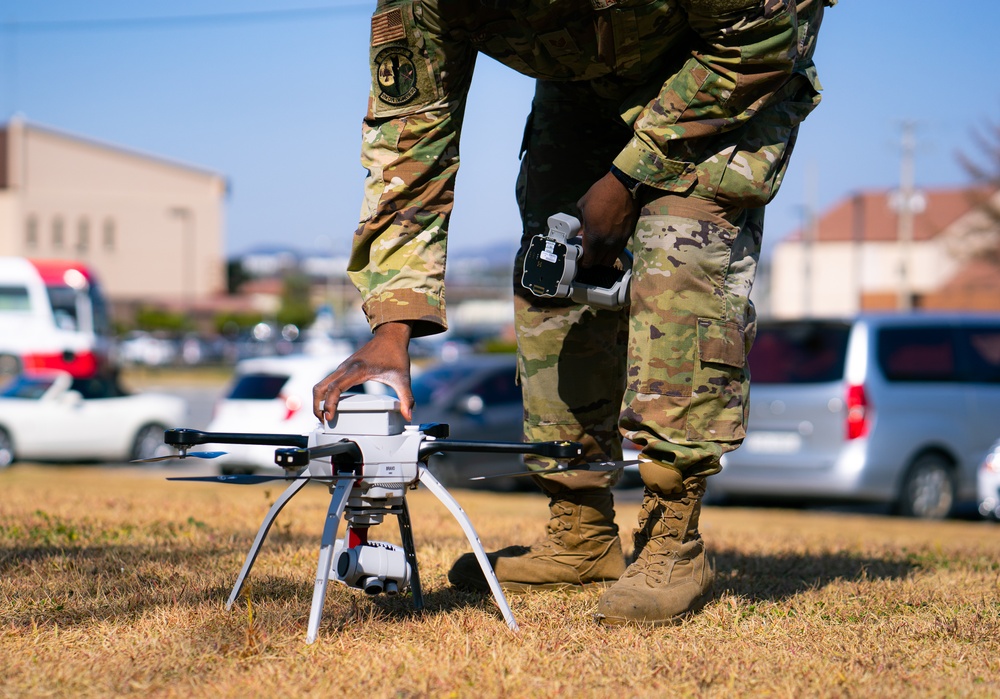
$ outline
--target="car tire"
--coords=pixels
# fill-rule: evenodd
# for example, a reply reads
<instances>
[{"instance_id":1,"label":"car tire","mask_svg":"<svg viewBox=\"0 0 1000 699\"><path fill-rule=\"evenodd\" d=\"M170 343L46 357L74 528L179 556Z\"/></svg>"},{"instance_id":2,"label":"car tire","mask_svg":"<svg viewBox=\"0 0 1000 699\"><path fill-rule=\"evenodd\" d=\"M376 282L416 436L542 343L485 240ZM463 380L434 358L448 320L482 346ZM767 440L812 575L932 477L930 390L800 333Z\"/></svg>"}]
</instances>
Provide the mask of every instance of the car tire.
<instances>
[{"instance_id":1,"label":"car tire","mask_svg":"<svg viewBox=\"0 0 1000 699\"><path fill-rule=\"evenodd\" d=\"M142 426L137 432L133 442L130 456L131 460L139 460L168 455L174 452L163 442L164 433L166 429L163 425L153 423Z\"/></svg>"},{"instance_id":2,"label":"car tire","mask_svg":"<svg viewBox=\"0 0 1000 699\"><path fill-rule=\"evenodd\" d=\"M956 497L956 486L951 462L941 454L929 453L920 456L910 465L900 487L899 494L895 509L898 515L922 519L939 520L947 518L954 506Z\"/></svg>"},{"instance_id":3,"label":"car tire","mask_svg":"<svg viewBox=\"0 0 1000 699\"><path fill-rule=\"evenodd\" d=\"M13 441L6 430L0 428L0 471L10 466L15 461L15 455Z\"/></svg>"}]
</instances>

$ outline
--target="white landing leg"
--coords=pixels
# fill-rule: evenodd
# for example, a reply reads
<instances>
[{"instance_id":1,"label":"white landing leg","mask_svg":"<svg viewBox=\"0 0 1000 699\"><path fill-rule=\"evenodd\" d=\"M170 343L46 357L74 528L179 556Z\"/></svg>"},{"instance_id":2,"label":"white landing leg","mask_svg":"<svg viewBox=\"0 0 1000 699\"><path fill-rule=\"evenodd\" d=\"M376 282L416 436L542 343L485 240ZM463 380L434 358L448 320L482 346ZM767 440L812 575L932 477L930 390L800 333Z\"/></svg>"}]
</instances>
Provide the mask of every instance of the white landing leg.
<instances>
[{"instance_id":1,"label":"white landing leg","mask_svg":"<svg viewBox=\"0 0 1000 699\"><path fill-rule=\"evenodd\" d=\"M462 528L466 535L480 564L485 577L507 624L513 631L518 632L519 628L514 618L498 579L488 559L483 546L465 511L453 497L425 467L421 466L419 470L419 481L425 485L448 508Z\"/></svg>"},{"instance_id":2,"label":"white landing leg","mask_svg":"<svg viewBox=\"0 0 1000 699\"><path fill-rule=\"evenodd\" d=\"M291 485L282 493L271 507L264 519L240 572L235 585L227 602L226 609L231 609L240 592L260 550L263 542L276 517L288 502L309 480L294 480Z\"/></svg>"},{"instance_id":3,"label":"white landing leg","mask_svg":"<svg viewBox=\"0 0 1000 699\"><path fill-rule=\"evenodd\" d=\"M332 496L322 536L320 553L307 633L307 643L311 644L316 640L322 615L326 592L333 562L333 557L339 524L344 512L350 493L354 486L354 480L345 478L338 481L332 492Z\"/></svg>"}]
</instances>

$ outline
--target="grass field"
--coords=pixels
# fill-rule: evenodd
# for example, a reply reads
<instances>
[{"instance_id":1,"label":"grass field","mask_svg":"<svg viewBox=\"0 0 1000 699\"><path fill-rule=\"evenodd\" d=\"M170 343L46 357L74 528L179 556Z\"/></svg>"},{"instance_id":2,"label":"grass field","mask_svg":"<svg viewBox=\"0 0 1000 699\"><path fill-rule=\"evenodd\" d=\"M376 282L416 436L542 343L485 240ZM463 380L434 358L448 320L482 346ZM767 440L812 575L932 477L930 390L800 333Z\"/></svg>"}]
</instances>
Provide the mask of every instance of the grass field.
<instances>
[{"instance_id":1,"label":"grass field","mask_svg":"<svg viewBox=\"0 0 1000 699\"><path fill-rule=\"evenodd\" d=\"M468 544L450 514L423 488L409 496L427 608L423 614L413 614L408 597L372 598L338 585L330 586L319 641L304 644L319 538L329 496L323 487L307 487L279 518L254 569L246 596L229 612L223 606L257 527L280 488L166 483L160 470L16 466L0 474L0 696L258 697L263 696L450 697L605 697L1000 696L1000 527L983 522L930 523L878 517L801 511L706 508L702 525L717 566L716 598L698 615L668 629L601 628L591 620L599 592L541 593L509 598L522 632L508 631L491 597L458 593L447 586L446 570ZM538 538L548 517L541 496L456 492L488 548ZM618 506L622 532L631 533L638 504ZM398 542L396 522L391 518L373 537Z\"/></svg>"}]
</instances>

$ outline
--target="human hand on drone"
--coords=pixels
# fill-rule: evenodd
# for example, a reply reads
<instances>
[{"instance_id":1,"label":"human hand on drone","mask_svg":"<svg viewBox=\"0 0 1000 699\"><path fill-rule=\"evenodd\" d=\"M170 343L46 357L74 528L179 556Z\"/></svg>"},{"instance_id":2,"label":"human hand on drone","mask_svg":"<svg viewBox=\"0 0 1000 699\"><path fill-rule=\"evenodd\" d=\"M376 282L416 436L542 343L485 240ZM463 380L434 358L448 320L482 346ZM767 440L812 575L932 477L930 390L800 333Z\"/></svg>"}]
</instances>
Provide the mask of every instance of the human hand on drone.
<instances>
[{"instance_id":1,"label":"human hand on drone","mask_svg":"<svg viewBox=\"0 0 1000 699\"><path fill-rule=\"evenodd\" d=\"M609 172L590 187L578 203L581 216L582 256L579 264L585 268L596 266L614 266L619 255L626 247L634 231L641 207L621 182Z\"/></svg>"},{"instance_id":2,"label":"human hand on drone","mask_svg":"<svg viewBox=\"0 0 1000 699\"><path fill-rule=\"evenodd\" d=\"M410 361L407 348L413 330L409 322L388 322L376 328L373 338L339 366L336 370L313 387L313 413L321 422L333 419L341 393L368 380L373 380L388 385L395 391L400 403L400 411L406 420L411 420L414 401L410 383Z\"/></svg>"}]
</instances>

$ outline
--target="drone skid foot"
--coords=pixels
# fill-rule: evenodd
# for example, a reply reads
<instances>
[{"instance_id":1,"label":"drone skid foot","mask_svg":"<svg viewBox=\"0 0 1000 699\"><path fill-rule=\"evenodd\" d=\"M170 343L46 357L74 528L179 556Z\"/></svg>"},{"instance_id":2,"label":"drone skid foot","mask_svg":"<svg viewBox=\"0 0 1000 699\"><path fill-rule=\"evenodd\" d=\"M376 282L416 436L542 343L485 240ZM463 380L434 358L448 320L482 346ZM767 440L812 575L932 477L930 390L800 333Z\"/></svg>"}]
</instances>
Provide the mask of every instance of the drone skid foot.
<instances>
[{"instance_id":1,"label":"drone skid foot","mask_svg":"<svg viewBox=\"0 0 1000 699\"><path fill-rule=\"evenodd\" d=\"M471 545L496 602L509 628L515 632L519 632L519 627L510 608L503 590L488 558L484 548L470 520L464 510L454 498L424 466L419 468L419 479L445 506L453 515L465 533Z\"/></svg>"}]
</instances>

